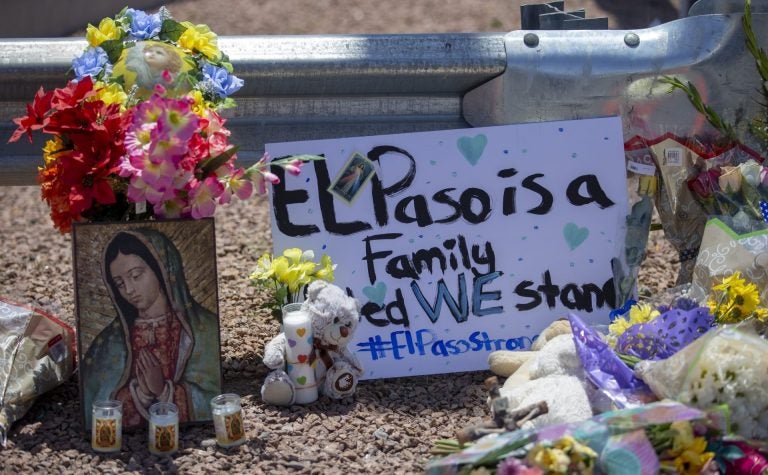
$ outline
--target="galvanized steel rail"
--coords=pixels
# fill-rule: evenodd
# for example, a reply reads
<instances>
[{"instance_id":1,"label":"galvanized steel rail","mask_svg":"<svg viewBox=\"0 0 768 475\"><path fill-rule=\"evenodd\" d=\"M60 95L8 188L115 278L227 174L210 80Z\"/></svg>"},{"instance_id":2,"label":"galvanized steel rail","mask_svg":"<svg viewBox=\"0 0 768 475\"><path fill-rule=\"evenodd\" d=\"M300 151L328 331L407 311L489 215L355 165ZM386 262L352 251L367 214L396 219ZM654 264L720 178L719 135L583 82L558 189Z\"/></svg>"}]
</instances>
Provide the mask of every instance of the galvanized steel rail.
<instances>
[{"instance_id":1,"label":"galvanized steel rail","mask_svg":"<svg viewBox=\"0 0 768 475\"><path fill-rule=\"evenodd\" d=\"M507 63L503 38L501 34L442 34L425 35L221 37L219 47L230 55L237 75L245 80L245 86L236 94L237 108L228 112L234 143L240 145L239 158L248 164L260 158L265 143L330 137L434 130L469 126L462 116L461 98L465 92L504 72ZM0 186L33 184L37 166L41 163L42 142L5 144L14 127L10 119L21 114L41 84L47 88L63 87L72 58L80 55L87 44L82 40L40 39L38 40L0 40Z\"/></svg>"},{"instance_id":2,"label":"galvanized steel rail","mask_svg":"<svg viewBox=\"0 0 768 475\"><path fill-rule=\"evenodd\" d=\"M257 36L220 38L220 48L229 53L238 75L246 81L235 97L239 106L229 113L233 142L241 146L239 157L246 165L260 158L265 143L347 136L372 135L621 114L627 135L701 132L703 123L681 92L670 96L657 79L662 75L674 75L694 82L711 105L743 130L759 108L759 78L744 45L740 13L700 15L637 31L514 31L508 34L463 34L332 36ZM21 114L40 85L50 88L63 86L70 63L87 46L83 40L58 39L0 41L0 186L33 184L37 166L41 163L42 142L6 144L14 127L10 119ZM768 0L753 0L753 24L763 49L768 49ZM697 5L726 5L728 0L698 0Z\"/></svg>"}]
</instances>

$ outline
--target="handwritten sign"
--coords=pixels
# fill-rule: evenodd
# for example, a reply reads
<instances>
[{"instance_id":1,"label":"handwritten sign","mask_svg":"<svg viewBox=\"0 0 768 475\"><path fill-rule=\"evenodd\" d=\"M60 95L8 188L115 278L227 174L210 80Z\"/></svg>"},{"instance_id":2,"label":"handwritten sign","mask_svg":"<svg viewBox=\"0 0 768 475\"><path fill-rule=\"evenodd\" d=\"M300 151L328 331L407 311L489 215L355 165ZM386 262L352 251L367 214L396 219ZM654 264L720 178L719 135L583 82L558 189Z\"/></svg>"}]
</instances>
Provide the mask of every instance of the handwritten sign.
<instances>
[{"instance_id":1,"label":"handwritten sign","mask_svg":"<svg viewBox=\"0 0 768 475\"><path fill-rule=\"evenodd\" d=\"M307 165L300 176L290 176L274 167L282 180L271 192L272 230L276 254L291 246L329 254L337 265L335 283L354 295L362 304L362 318L351 347L365 366L365 379L486 369L488 353L501 349L526 349L548 323L574 310L588 321L607 323L615 298L611 260L623 255L627 193L620 118L595 119L274 144L266 145L271 157L299 154L325 155L326 159ZM344 185L344 193L337 193L344 176L348 178L363 156L372 164L373 173L356 181L355 196L351 185Z\"/></svg>"}]
</instances>

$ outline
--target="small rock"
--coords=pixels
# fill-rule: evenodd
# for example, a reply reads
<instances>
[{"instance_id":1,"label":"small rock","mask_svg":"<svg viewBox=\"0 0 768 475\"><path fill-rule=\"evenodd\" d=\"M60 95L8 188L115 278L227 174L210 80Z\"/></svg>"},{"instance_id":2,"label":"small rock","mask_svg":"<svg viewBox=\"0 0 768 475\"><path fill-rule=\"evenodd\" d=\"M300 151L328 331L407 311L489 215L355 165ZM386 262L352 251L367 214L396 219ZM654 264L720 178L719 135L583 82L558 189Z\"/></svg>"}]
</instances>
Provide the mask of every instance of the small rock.
<instances>
[{"instance_id":1,"label":"small rock","mask_svg":"<svg viewBox=\"0 0 768 475\"><path fill-rule=\"evenodd\" d=\"M201 447L205 448L212 447L216 446L216 439L212 438L208 438L210 439L205 439L200 443Z\"/></svg>"}]
</instances>

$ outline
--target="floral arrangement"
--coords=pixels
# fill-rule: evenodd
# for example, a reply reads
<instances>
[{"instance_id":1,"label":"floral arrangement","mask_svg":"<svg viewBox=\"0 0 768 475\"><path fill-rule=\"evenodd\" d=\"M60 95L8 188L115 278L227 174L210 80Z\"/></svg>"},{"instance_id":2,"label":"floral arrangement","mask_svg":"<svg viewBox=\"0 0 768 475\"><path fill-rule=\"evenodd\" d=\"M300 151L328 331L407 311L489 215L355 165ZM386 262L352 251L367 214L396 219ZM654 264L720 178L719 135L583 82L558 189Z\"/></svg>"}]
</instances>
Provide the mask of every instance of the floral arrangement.
<instances>
[{"instance_id":1,"label":"floral arrangement","mask_svg":"<svg viewBox=\"0 0 768 475\"><path fill-rule=\"evenodd\" d=\"M300 156L271 161L267 155L248 169L235 166L237 148L229 143L230 134L221 110L235 105L230 96L242 87L243 81L232 74L232 66L227 56L219 50L216 35L207 26L175 21L164 7L157 13L149 14L139 10L125 9L114 18L104 18L97 27L89 25L87 31L88 48L71 63L75 77L65 87L46 92L42 87L27 108L27 115L13 120L18 126L9 141L14 143L26 134L32 143L32 133L38 131L52 136L43 147L44 163L38 173L42 197L49 205L54 225L63 233L68 232L73 222L187 217L198 218L213 216L217 205L251 197L255 187L260 194L266 191L266 182L277 183L278 177L269 171L271 166L281 166L294 175L299 174L304 161L320 157Z\"/></svg>"},{"instance_id":2,"label":"floral arrangement","mask_svg":"<svg viewBox=\"0 0 768 475\"><path fill-rule=\"evenodd\" d=\"M738 154L724 154L725 160L714 159L699 168L687 182L688 187L707 214L733 217L734 226L741 231L750 231L749 220L768 223L768 169L752 158L745 161L737 159ZM763 100L763 110L750 123L749 132L764 153L768 153L768 55L759 45L752 26L751 0L745 0L744 15L742 21L742 26L746 39L747 49L754 59L757 71L762 80L760 90ZM672 77L665 77L661 80L670 85L672 90L679 89L686 93L691 103L721 135L719 142L727 144L741 144L742 140L738 135L734 126L722 119L716 111L705 103L694 84ZM712 144L716 147L720 144Z\"/></svg>"},{"instance_id":3,"label":"floral arrangement","mask_svg":"<svg viewBox=\"0 0 768 475\"><path fill-rule=\"evenodd\" d=\"M759 442L726 436L728 409L723 406L707 411L698 410L673 401L663 401L629 409L606 412L585 421L547 427L537 431L525 430L489 435L469 445L457 447L457 451L443 458L434 460L427 466L427 474L460 473L510 475L535 475L613 473L666 473L687 474L747 473L768 474L767 447Z\"/></svg>"},{"instance_id":4,"label":"floral arrangement","mask_svg":"<svg viewBox=\"0 0 768 475\"><path fill-rule=\"evenodd\" d=\"M290 248L283 251L282 255L275 257L269 253L265 253L258 259L256 268L249 277L251 285L270 289L273 293L273 300L265 304L271 311L272 315L277 321L282 322L282 305L303 301L305 287L314 280L324 280L330 282L334 281L334 270L336 266L332 262L330 256L323 254L319 263L314 262L315 256L312 250L303 251L297 248Z\"/></svg>"},{"instance_id":5,"label":"floral arrangement","mask_svg":"<svg viewBox=\"0 0 768 475\"><path fill-rule=\"evenodd\" d=\"M748 281L742 277L739 271L724 279L720 284L714 285L712 295L707 301L707 305L717 324L730 324L739 323L751 317L762 323L768 323L768 308L762 306L760 301L759 290L755 284Z\"/></svg>"},{"instance_id":6,"label":"floral arrangement","mask_svg":"<svg viewBox=\"0 0 768 475\"><path fill-rule=\"evenodd\" d=\"M732 217L733 225L739 229L749 229L749 221L768 222L768 176L768 168L762 165L752 158L737 165L730 164L721 166L715 165L707 169L701 170L692 178L686 182L694 197L709 215Z\"/></svg>"}]
</instances>

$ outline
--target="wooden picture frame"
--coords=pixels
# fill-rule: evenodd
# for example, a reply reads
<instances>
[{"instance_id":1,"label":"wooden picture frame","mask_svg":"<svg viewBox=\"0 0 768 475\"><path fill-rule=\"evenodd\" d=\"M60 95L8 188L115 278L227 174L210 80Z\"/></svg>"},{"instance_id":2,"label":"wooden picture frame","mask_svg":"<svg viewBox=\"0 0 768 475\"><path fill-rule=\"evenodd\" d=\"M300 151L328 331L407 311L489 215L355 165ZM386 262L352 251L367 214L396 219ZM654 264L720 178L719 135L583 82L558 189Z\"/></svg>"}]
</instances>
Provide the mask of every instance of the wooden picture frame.
<instances>
[{"instance_id":1,"label":"wooden picture frame","mask_svg":"<svg viewBox=\"0 0 768 475\"><path fill-rule=\"evenodd\" d=\"M73 229L73 256L81 413L84 431L90 432L92 403L97 400L114 399L123 401L123 428L128 431L147 426L149 406L155 402L175 402L179 407L180 423L211 420L210 399L221 393L220 340L214 221L210 219L74 224Z\"/></svg>"}]
</instances>

